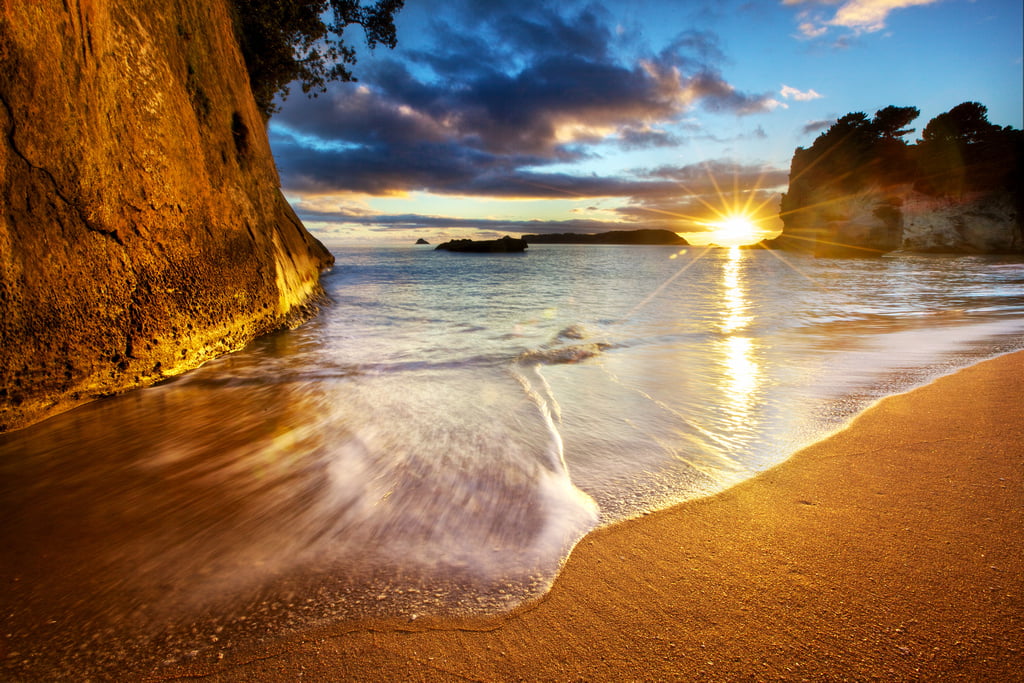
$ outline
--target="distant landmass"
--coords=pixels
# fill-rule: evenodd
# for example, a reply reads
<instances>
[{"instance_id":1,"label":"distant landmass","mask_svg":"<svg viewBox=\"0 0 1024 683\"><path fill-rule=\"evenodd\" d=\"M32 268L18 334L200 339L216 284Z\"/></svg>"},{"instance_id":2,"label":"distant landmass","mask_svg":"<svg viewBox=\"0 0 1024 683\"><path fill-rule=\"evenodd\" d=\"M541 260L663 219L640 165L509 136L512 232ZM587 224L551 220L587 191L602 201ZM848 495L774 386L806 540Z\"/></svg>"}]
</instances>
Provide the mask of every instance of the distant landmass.
<instances>
[{"instance_id":1,"label":"distant landmass","mask_svg":"<svg viewBox=\"0 0 1024 683\"><path fill-rule=\"evenodd\" d=\"M415 245L429 245L429 242L422 238L419 238L415 243Z\"/></svg>"},{"instance_id":2,"label":"distant landmass","mask_svg":"<svg viewBox=\"0 0 1024 683\"><path fill-rule=\"evenodd\" d=\"M438 245L435 250L471 253L508 253L523 252L528 246L526 240L505 236L496 240L481 240L461 239L453 240Z\"/></svg>"},{"instance_id":3,"label":"distant landmass","mask_svg":"<svg viewBox=\"0 0 1024 683\"><path fill-rule=\"evenodd\" d=\"M626 245L688 245L687 241L674 232L666 230L648 229L639 229L627 231L613 231L589 234L579 233L565 233L524 235L523 239L530 244L603 244Z\"/></svg>"}]
</instances>

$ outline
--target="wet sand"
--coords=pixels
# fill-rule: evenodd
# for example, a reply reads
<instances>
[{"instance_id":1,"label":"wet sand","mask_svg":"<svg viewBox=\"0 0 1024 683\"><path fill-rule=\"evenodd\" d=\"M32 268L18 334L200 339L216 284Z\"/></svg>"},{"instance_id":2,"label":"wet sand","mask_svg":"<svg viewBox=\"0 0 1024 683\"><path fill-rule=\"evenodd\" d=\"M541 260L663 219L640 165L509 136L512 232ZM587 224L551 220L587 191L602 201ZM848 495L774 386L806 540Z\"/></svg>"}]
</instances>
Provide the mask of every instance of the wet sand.
<instances>
[{"instance_id":1,"label":"wet sand","mask_svg":"<svg viewBox=\"0 0 1024 683\"><path fill-rule=\"evenodd\" d=\"M230 681L365 680L1024 680L1024 352L984 362L911 392L883 400L841 432L805 450L776 468L718 495L594 532L580 543L547 597L506 617L458 622L431 620L341 623L226 657L219 663L180 671L181 676Z\"/></svg>"}]
</instances>

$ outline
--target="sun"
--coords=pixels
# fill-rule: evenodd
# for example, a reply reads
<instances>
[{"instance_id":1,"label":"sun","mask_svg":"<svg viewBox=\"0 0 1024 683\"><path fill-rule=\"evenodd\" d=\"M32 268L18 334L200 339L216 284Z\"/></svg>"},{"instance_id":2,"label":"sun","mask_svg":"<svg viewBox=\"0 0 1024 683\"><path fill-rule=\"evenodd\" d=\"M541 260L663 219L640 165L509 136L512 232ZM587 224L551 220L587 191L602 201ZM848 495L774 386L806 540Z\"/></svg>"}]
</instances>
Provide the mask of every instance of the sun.
<instances>
[{"instance_id":1,"label":"sun","mask_svg":"<svg viewBox=\"0 0 1024 683\"><path fill-rule=\"evenodd\" d=\"M751 217L744 214L732 214L710 224L714 229L712 238L715 243L724 246L734 246L754 243L761 239L761 232Z\"/></svg>"}]
</instances>

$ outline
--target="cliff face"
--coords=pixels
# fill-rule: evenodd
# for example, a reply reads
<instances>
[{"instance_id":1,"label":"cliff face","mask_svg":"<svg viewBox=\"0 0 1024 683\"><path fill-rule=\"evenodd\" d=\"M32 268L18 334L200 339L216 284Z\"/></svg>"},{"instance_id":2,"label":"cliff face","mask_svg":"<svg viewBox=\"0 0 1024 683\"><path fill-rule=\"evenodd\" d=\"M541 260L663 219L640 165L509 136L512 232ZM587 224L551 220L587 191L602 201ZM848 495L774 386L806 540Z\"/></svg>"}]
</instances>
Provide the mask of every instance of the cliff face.
<instances>
[{"instance_id":1,"label":"cliff face","mask_svg":"<svg viewBox=\"0 0 1024 683\"><path fill-rule=\"evenodd\" d=\"M806 189L798 196L791 191L783 201L784 210L789 211L783 217L785 227L781 236L772 242L775 246L825 256L841 256L876 255L899 248L902 240L903 218L901 208L909 186L902 185L886 188L876 186L859 192L841 193L827 187Z\"/></svg>"},{"instance_id":2,"label":"cliff face","mask_svg":"<svg viewBox=\"0 0 1024 683\"><path fill-rule=\"evenodd\" d=\"M960 197L936 197L914 190L911 183L887 187L873 186L851 194L832 193L823 188L788 204L790 211L783 234L773 242L773 246L825 256L864 256L877 255L899 249L918 252L954 253L1016 253L1024 250L1017 205L1013 195L1005 190L968 193Z\"/></svg>"},{"instance_id":3,"label":"cliff face","mask_svg":"<svg viewBox=\"0 0 1024 683\"><path fill-rule=\"evenodd\" d=\"M194 367L219 354L240 348L256 336L300 319L319 292L318 275L333 259L306 231L283 198L261 117L253 101L226 0L172 0L155 4L140 0L0 0L0 379L0 431L24 425L97 396L147 384Z\"/></svg>"},{"instance_id":4,"label":"cliff face","mask_svg":"<svg viewBox=\"0 0 1024 683\"><path fill-rule=\"evenodd\" d=\"M1005 192L973 193L956 200L913 193L906 198L903 209L904 219L902 249L921 252L981 253L1012 253L1024 251L1024 242L1020 228L1021 219L1013 194Z\"/></svg>"}]
</instances>

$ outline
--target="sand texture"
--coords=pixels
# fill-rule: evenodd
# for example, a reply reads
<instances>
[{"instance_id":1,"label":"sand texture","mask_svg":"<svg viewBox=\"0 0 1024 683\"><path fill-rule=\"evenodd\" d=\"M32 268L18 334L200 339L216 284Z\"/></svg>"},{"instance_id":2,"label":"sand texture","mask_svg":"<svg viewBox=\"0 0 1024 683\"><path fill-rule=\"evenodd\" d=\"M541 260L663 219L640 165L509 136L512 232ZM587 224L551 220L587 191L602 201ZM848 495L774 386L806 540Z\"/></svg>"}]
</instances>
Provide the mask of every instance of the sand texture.
<instances>
[{"instance_id":1,"label":"sand texture","mask_svg":"<svg viewBox=\"0 0 1024 683\"><path fill-rule=\"evenodd\" d=\"M774 469L718 495L595 532L580 543L548 597L505 617L459 623L424 620L382 623L341 623L225 658L218 666L181 673L232 681L377 680L1024 680L1024 539L1024 352L981 363L907 394L887 398L858 418L849 428L805 450Z\"/></svg>"}]
</instances>

